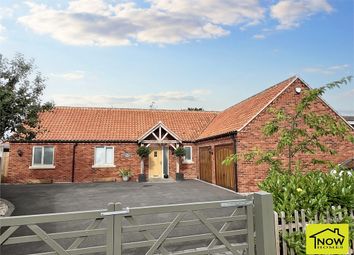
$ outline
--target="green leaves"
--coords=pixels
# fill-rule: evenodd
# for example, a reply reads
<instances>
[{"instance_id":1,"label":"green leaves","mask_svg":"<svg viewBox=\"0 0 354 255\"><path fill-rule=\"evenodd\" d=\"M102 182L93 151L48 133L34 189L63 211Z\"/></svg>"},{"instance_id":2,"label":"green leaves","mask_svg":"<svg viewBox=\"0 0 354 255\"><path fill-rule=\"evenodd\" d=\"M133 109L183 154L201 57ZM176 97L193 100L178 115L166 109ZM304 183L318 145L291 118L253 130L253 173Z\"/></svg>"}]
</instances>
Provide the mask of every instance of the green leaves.
<instances>
[{"instance_id":1,"label":"green leaves","mask_svg":"<svg viewBox=\"0 0 354 255\"><path fill-rule=\"evenodd\" d=\"M350 134L350 130L345 122L341 121L331 112L326 111L326 113L313 111L317 108L315 101L329 89L349 83L353 77L349 76L316 89L304 90L303 95L295 109L287 109L283 107L279 109L273 107L267 111L272 115L271 119L263 126L262 131L265 139L269 137L275 137L277 142L275 148L263 151L258 148L252 150L241 155L231 155L224 160L222 164L229 164L242 158L247 161L253 161L257 164L265 163L269 164L269 168L278 171L284 171L284 163L281 159L287 159L287 171L294 171L295 167L295 160L299 154L305 154L312 155L311 160L313 164L325 164L329 165L332 163L323 159L323 154L327 153L331 155L338 153L331 147L331 143L326 144L326 138L345 140L349 141L354 144L354 136ZM321 159L316 158L317 152L321 152Z\"/></svg>"},{"instance_id":2,"label":"green leaves","mask_svg":"<svg viewBox=\"0 0 354 255\"><path fill-rule=\"evenodd\" d=\"M38 117L38 113L49 110L53 108L53 104L49 102L42 104L41 99L45 86L45 78L39 73L33 74L35 68L32 60L27 61L21 54L17 54L12 61L5 59L0 53L0 140L9 139L13 139L20 140L24 139L29 140L33 139L40 130L40 125Z\"/></svg>"},{"instance_id":3,"label":"green leaves","mask_svg":"<svg viewBox=\"0 0 354 255\"><path fill-rule=\"evenodd\" d=\"M143 158L148 157L151 152L151 149L149 147L141 146L137 149L136 153L140 156L139 157Z\"/></svg>"},{"instance_id":4,"label":"green leaves","mask_svg":"<svg viewBox=\"0 0 354 255\"><path fill-rule=\"evenodd\" d=\"M121 177L132 177L133 175L130 169L124 168L120 169L119 168L118 175Z\"/></svg>"},{"instance_id":5,"label":"green leaves","mask_svg":"<svg viewBox=\"0 0 354 255\"><path fill-rule=\"evenodd\" d=\"M224 165L228 165L227 166L234 162L238 162L237 161L239 157L237 154L232 154L228 156L222 161L223 166Z\"/></svg>"},{"instance_id":6,"label":"green leaves","mask_svg":"<svg viewBox=\"0 0 354 255\"><path fill-rule=\"evenodd\" d=\"M288 234L283 236L282 238L283 238L286 240L288 247L293 249L297 255L306 255L306 248L305 244L306 238L305 233L299 232L293 232L295 233Z\"/></svg>"},{"instance_id":7,"label":"green leaves","mask_svg":"<svg viewBox=\"0 0 354 255\"><path fill-rule=\"evenodd\" d=\"M277 136L277 143L275 149L263 151L256 149L244 155L251 155L245 160L255 160L256 164L268 163L270 170L266 179L259 184L259 189L272 193L275 212L285 212L287 222L292 222L294 211L304 209L308 220L313 220L316 214L321 220L329 212L333 214L339 213L332 209L338 207L350 209L354 209L354 172L337 167L331 174L326 174L320 171L312 171L304 173L301 160L295 163L295 159L298 154L307 154L312 155L311 162L316 165L321 164L333 167L333 163L323 158L323 154L327 153L332 155L337 153L330 145L325 143L327 137L340 141L347 140L354 143L354 138L346 124L331 113L320 113L312 110L316 108L315 101L328 90L349 83L353 77L349 76L319 88L304 91L303 96L297 105L295 112L287 112L283 109L270 109L269 111L272 115L272 119L267 122L263 128L263 133L266 137ZM289 247L294 249L296 254L305 254L305 235L299 231L291 234L283 236ZM288 171L284 171L284 167L280 159L285 157L288 159ZM343 217L352 223L351 234L354 237L354 220L349 217ZM315 155L320 152L322 156L319 160Z\"/></svg>"},{"instance_id":8,"label":"green leaves","mask_svg":"<svg viewBox=\"0 0 354 255\"><path fill-rule=\"evenodd\" d=\"M313 221L317 215L320 223L326 223L329 215L333 223L344 223L349 224L351 240L354 240L354 219L348 215L348 210L354 209L354 172L343 168L338 167L328 174L318 171L303 173L296 171L295 173L272 171L269 172L268 177L258 186L263 190L272 193L273 197L274 208L279 214L281 211L285 212L287 223L294 222L293 214L295 210L299 211L304 208L308 222ZM295 231L294 233L282 235L289 247L295 250L295 254L305 254L305 237L304 233ZM343 214L343 218L337 216Z\"/></svg>"},{"instance_id":9,"label":"green leaves","mask_svg":"<svg viewBox=\"0 0 354 255\"><path fill-rule=\"evenodd\" d=\"M342 79L335 81L332 82L318 88L313 89L304 91L304 96L301 101L297 106L296 109L296 114L300 114L306 110L309 109L310 105L319 97L323 95L327 90L335 88L339 88L340 86L345 85L351 82L353 76L346 76L348 77L343 77Z\"/></svg>"},{"instance_id":10,"label":"green leaves","mask_svg":"<svg viewBox=\"0 0 354 255\"><path fill-rule=\"evenodd\" d=\"M305 173L298 171L291 173L288 172L270 171L266 179L259 184L259 189L272 193L274 204L274 209L278 212L284 211L290 221L294 210L299 210L303 209L307 210L307 216L312 219L315 214L324 214L333 206L340 206L349 209L354 209L354 173L347 170L338 168L338 169L330 174L326 174L320 171L313 171Z\"/></svg>"},{"instance_id":11,"label":"green leaves","mask_svg":"<svg viewBox=\"0 0 354 255\"><path fill-rule=\"evenodd\" d=\"M178 147L174 152L175 156L178 157L184 157L186 155L186 151L185 150L183 147Z\"/></svg>"},{"instance_id":12,"label":"green leaves","mask_svg":"<svg viewBox=\"0 0 354 255\"><path fill-rule=\"evenodd\" d=\"M347 140L354 143L354 139L350 132L349 127L342 121L338 121L337 117L331 113L320 113L312 110L316 108L315 101L328 90L349 83L353 77L349 76L316 89L305 90L299 103L297 104L295 113L290 108L287 112L284 108L278 109L273 108L268 111L273 115L271 120L267 122L263 129L264 136L268 137L277 135L278 140L276 148L277 155L273 156L283 157L287 157L288 161L288 171L293 171L294 159L298 153L315 155L318 152L327 153L332 155L337 152L323 142L323 138L328 137L336 137L336 139ZM313 162L320 163L320 160L313 158Z\"/></svg>"}]
</instances>

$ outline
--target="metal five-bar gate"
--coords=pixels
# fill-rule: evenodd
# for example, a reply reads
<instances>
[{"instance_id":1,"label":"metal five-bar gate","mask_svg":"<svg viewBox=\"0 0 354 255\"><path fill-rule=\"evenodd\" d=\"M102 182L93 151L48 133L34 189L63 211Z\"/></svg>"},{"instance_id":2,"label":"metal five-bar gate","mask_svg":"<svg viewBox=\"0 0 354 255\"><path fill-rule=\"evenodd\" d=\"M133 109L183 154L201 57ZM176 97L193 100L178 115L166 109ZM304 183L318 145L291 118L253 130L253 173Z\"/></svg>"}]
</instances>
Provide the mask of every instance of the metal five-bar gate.
<instances>
[{"instance_id":1,"label":"metal five-bar gate","mask_svg":"<svg viewBox=\"0 0 354 255\"><path fill-rule=\"evenodd\" d=\"M272 200L270 195L265 193L255 193L254 198L220 201L179 204L130 208L123 208L120 203L110 203L107 209L101 210L61 213L6 217L0 219L1 227L1 234L0 239L2 255L10 254L53 255L104 254L110 255L131 254L168 254L172 255L207 254L255 254L255 246L258 254L275 254L274 229L273 219Z\"/></svg>"}]
</instances>

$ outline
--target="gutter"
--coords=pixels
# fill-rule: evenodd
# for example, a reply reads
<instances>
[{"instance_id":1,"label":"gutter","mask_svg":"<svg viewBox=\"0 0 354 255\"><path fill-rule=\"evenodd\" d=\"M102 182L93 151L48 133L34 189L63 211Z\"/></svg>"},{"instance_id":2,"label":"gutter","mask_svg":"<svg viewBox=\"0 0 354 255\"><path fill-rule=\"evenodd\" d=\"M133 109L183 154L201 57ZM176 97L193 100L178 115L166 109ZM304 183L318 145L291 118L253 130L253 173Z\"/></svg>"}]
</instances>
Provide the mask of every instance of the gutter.
<instances>
[{"instance_id":1,"label":"gutter","mask_svg":"<svg viewBox=\"0 0 354 255\"><path fill-rule=\"evenodd\" d=\"M136 140L10 140L7 142L12 143L136 143Z\"/></svg>"},{"instance_id":2,"label":"gutter","mask_svg":"<svg viewBox=\"0 0 354 255\"><path fill-rule=\"evenodd\" d=\"M234 171L235 187L235 192L238 192L238 173L237 175L238 170L238 166L237 162L238 161L234 162L233 167L234 165ZM236 139L237 135L237 132L233 134L232 133L231 138L233 142L233 153L236 154L237 154L237 143Z\"/></svg>"},{"instance_id":3,"label":"gutter","mask_svg":"<svg viewBox=\"0 0 354 255\"><path fill-rule=\"evenodd\" d=\"M76 152L76 148L78 144L79 143L75 143L73 146L73 151L72 166L72 171L71 182L74 183L75 181L75 164Z\"/></svg>"},{"instance_id":4,"label":"gutter","mask_svg":"<svg viewBox=\"0 0 354 255\"><path fill-rule=\"evenodd\" d=\"M196 143L206 141L220 138L227 137L231 135L231 136L237 134L237 131L229 131L231 132L227 132L222 134L217 135L204 138L198 139L195 141Z\"/></svg>"},{"instance_id":5,"label":"gutter","mask_svg":"<svg viewBox=\"0 0 354 255\"><path fill-rule=\"evenodd\" d=\"M24 143L22 144L30 143L28 144L35 143L79 143L103 143L101 144L108 143L131 143L138 144L137 141L138 140L10 140L7 142L12 143ZM182 141L182 143L194 143L197 142L192 140L190 141L189 141L185 140L187 141Z\"/></svg>"}]
</instances>

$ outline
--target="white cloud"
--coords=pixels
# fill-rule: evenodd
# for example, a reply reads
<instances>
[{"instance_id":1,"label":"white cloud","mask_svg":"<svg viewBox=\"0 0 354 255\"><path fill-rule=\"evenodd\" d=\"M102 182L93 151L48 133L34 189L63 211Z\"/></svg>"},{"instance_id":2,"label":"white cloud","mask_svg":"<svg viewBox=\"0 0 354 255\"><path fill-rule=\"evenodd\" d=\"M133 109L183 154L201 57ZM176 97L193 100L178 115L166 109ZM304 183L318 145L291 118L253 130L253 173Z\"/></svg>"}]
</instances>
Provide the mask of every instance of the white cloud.
<instances>
[{"instance_id":1,"label":"white cloud","mask_svg":"<svg viewBox=\"0 0 354 255\"><path fill-rule=\"evenodd\" d=\"M13 13L15 6L13 7L0 6L0 42L1 42L6 40L6 30L7 30L3 23L3 20L11 18L13 15Z\"/></svg>"},{"instance_id":2,"label":"white cloud","mask_svg":"<svg viewBox=\"0 0 354 255\"><path fill-rule=\"evenodd\" d=\"M83 71L72 71L74 72L69 72L60 74L56 74L52 73L51 76L67 80L71 81L74 80L79 80L84 78L85 76L85 72Z\"/></svg>"},{"instance_id":3,"label":"white cloud","mask_svg":"<svg viewBox=\"0 0 354 255\"><path fill-rule=\"evenodd\" d=\"M333 9L331 5L325 0L280 0L277 4L271 6L270 13L271 17L275 19L279 22L277 29L289 29L294 28L299 26L303 20L317 13L322 12L330 13Z\"/></svg>"},{"instance_id":4,"label":"white cloud","mask_svg":"<svg viewBox=\"0 0 354 255\"><path fill-rule=\"evenodd\" d=\"M213 0L167 0L150 0L154 8L166 11L172 14L184 14L188 16L203 17L211 22L215 24L234 25L234 24L249 23L256 24L263 18L264 10L259 4L258 0L242 0L244 1L226 0L221 1Z\"/></svg>"},{"instance_id":5,"label":"white cloud","mask_svg":"<svg viewBox=\"0 0 354 255\"><path fill-rule=\"evenodd\" d=\"M19 7L16 5L12 5L14 6L9 7L11 6L0 6L0 19L11 18L13 16L14 10L15 9Z\"/></svg>"},{"instance_id":6,"label":"white cloud","mask_svg":"<svg viewBox=\"0 0 354 255\"><path fill-rule=\"evenodd\" d=\"M264 10L260 5L258 0L237 1L231 0L220 1L216 0L147 0L147 7L140 7L132 1L120 2L114 5L108 3L103 0L72 0L66 8L52 7L42 4L28 3L30 13L17 19L20 23L38 34L48 35L63 43L73 45L88 45L111 46L127 45L137 42L164 44L177 43L194 40L221 37L229 34L227 28L231 26L257 24L264 16Z\"/></svg>"},{"instance_id":7,"label":"white cloud","mask_svg":"<svg viewBox=\"0 0 354 255\"><path fill-rule=\"evenodd\" d=\"M6 41L6 37L5 34L6 28L2 25L0 23L0 42L4 41L5 39Z\"/></svg>"},{"instance_id":8,"label":"white cloud","mask_svg":"<svg viewBox=\"0 0 354 255\"><path fill-rule=\"evenodd\" d=\"M258 40L262 40L266 38L267 37L263 34L257 34L253 35L253 38Z\"/></svg>"},{"instance_id":9,"label":"white cloud","mask_svg":"<svg viewBox=\"0 0 354 255\"><path fill-rule=\"evenodd\" d=\"M350 67L348 64L345 64L341 65L336 65L328 67L328 70L330 70L334 71L339 70L346 69Z\"/></svg>"},{"instance_id":10,"label":"white cloud","mask_svg":"<svg viewBox=\"0 0 354 255\"><path fill-rule=\"evenodd\" d=\"M335 65L327 67L308 67L304 69L304 72L313 73L325 74L326 75L335 74L335 73L349 68L351 66L347 64L343 64L341 65Z\"/></svg>"},{"instance_id":11,"label":"white cloud","mask_svg":"<svg viewBox=\"0 0 354 255\"><path fill-rule=\"evenodd\" d=\"M194 89L193 91L192 89L192 94L201 95L207 95L211 94L211 91L208 89Z\"/></svg>"},{"instance_id":12,"label":"white cloud","mask_svg":"<svg viewBox=\"0 0 354 255\"><path fill-rule=\"evenodd\" d=\"M104 1L100 0L75 0L69 2L68 11L74 13L87 13L99 15L111 15L113 12L113 7L105 3Z\"/></svg>"},{"instance_id":13,"label":"white cloud","mask_svg":"<svg viewBox=\"0 0 354 255\"><path fill-rule=\"evenodd\" d=\"M116 96L102 95L90 96L68 95L53 95L50 99L54 100L55 104L60 105L83 106L138 106L140 107L149 105L153 102L157 104L174 102L178 103L185 102L197 102L202 100L202 96L211 92L207 90L195 90L190 93L178 91L170 91L153 94L149 94L132 96Z\"/></svg>"}]
</instances>

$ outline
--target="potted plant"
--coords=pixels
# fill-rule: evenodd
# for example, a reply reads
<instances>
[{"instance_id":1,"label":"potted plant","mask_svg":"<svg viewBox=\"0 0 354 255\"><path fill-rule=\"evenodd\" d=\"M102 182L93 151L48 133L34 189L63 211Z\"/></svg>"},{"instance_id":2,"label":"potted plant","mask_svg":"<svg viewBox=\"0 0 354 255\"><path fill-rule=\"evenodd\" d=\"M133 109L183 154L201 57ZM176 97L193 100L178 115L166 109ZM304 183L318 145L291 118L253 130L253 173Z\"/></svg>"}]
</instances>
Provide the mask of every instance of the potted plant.
<instances>
[{"instance_id":1,"label":"potted plant","mask_svg":"<svg viewBox=\"0 0 354 255\"><path fill-rule=\"evenodd\" d=\"M130 169L123 169L125 168L119 170L119 176L122 177L123 181L125 182L129 181L130 177L132 177L133 176Z\"/></svg>"},{"instance_id":2,"label":"potted plant","mask_svg":"<svg viewBox=\"0 0 354 255\"><path fill-rule=\"evenodd\" d=\"M175 156L177 157L176 166L176 180L179 181L183 180L184 178L184 177L183 173L180 173L180 164L182 157L184 157L186 154L186 152L184 148L182 147L178 147L174 152Z\"/></svg>"},{"instance_id":3,"label":"potted plant","mask_svg":"<svg viewBox=\"0 0 354 255\"><path fill-rule=\"evenodd\" d=\"M140 182L144 182L146 181L146 177L144 171L144 158L147 158L151 152L151 149L148 147L142 146L138 148L136 152L141 159L141 171L138 177L138 181Z\"/></svg>"}]
</instances>

